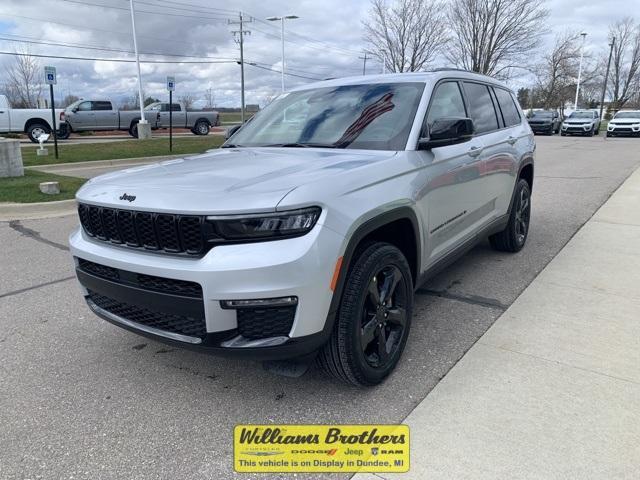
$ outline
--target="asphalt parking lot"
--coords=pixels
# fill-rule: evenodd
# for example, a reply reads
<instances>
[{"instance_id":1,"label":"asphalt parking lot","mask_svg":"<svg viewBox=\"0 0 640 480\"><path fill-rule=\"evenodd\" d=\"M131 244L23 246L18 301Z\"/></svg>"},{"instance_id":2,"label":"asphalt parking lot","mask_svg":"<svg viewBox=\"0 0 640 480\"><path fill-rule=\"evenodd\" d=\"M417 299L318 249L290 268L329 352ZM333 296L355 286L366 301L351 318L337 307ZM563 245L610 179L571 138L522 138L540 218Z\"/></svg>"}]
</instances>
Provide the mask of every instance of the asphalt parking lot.
<instances>
[{"instance_id":1,"label":"asphalt parking lot","mask_svg":"<svg viewBox=\"0 0 640 480\"><path fill-rule=\"evenodd\" d=\"M526 248L515 256L494 252L484 242L418 291L411 334L404 357L395 373L380 387L364 390L338 384L315 369L298 379L275 376L264 371L259 363L212 357L168 347L110 325L88 312L73 278L72 263L65 243L69 232L78 223L75 217L0 223L0 429L0 479L29 478L62 479L251 478L232 471L232 429L237 423L400 423L545 266L580 227L640 163L640 140L574 137L538 137L531 232ZM279 478L270 474L262 478Z\"/></svg>"}]
</instances>

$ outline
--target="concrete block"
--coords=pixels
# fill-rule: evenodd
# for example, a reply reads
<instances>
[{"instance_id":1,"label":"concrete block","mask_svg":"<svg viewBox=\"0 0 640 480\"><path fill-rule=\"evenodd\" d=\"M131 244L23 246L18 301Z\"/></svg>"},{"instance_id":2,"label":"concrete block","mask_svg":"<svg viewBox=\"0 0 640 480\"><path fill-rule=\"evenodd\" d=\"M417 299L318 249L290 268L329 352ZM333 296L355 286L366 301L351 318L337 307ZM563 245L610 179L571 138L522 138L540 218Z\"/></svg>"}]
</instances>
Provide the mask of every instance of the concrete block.
<instances>
[{"instance_id":1,"label":"concrete block","mask_svg":"<svg viewBox=\"0 0 640 480\"><path fill-rule=\"evenodd\" d=\"M39 184L40 191L45 194L55 195L60 193L59 183L57 182L51 181L53 182L43 182Z\"/></svg>"},{"instance_id":2,"label":"concrete block","mask_svg":"<svg viewBox=\"0 0 640 480\"><path fill-rule=\"evenodd\" d=\"M148 123L143 123L139 122L137 127L138 137L140 139L147 139L151 138L151 125Z\"/></svg>"},{"instance_id":3,"label":"concrete block","mask_svg":"<svg viewBox=\"0 0 640 480\"><path fill-rule=\"evenodd\" d=\"M44 148L40 148L36 150L37 154L37 156L48 156L48 149Z\"/></svg>"},{"instance_id":4,"label":"concrete block","mask_svg":"<svg viewBox=\"0 0 640 480\"><path fill-rule=\"evenodd\" d=\"M0 177L15 177L24 175L24 169L20 146L20 142L18 140L10 139L4 139L0 138Z\"/></svg>"}]
</instances>

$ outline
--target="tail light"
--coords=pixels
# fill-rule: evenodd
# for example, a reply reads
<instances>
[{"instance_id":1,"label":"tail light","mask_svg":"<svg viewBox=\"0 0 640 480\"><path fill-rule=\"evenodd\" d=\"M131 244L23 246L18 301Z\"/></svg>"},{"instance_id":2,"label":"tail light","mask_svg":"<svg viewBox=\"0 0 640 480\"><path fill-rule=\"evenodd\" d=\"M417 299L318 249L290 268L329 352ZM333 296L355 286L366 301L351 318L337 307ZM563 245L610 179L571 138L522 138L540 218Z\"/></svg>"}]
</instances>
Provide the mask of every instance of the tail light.
<instances>
[{"instance_id":1,"label":"tail light","mask_svg":"<svg viewBox=\"0 0 640 480\"><path fill-rule=\"evenodd\" d=\"M65 112L63 111L61 112L60 112L59 116L59 120L62 122L66 121L65 120Z\"/></svg>"}]
</instances>

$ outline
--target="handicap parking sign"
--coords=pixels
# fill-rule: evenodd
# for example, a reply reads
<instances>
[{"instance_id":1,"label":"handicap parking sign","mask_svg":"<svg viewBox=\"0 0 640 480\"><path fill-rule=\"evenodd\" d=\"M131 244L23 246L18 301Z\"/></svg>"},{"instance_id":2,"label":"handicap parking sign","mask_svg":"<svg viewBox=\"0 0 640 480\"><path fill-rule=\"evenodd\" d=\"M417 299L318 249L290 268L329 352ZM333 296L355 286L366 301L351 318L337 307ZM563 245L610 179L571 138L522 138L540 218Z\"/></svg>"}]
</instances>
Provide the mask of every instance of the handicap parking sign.
<instances>
[{"instance_id":1,"label":"handicap parking sign","mask_svg":"<svg viewBox=\"0 0 640 480\"><path fill-rule=\"evenodd\" d=\"M45 66L45 83L49 85L54 85L57 83L56 80L56 68L54 67L49 66Z\"/></svg>"},{"instance_id":2,"label":"handicap parking sign","mask_svg":"<svg viewBox=\"0 0 640 480\"><path fill-rule=\"evenodd\" d=\"M167 90L170 91L174 91L175 89L175 78L173 77L167 77Z\"/></svg>"}]
</instances>

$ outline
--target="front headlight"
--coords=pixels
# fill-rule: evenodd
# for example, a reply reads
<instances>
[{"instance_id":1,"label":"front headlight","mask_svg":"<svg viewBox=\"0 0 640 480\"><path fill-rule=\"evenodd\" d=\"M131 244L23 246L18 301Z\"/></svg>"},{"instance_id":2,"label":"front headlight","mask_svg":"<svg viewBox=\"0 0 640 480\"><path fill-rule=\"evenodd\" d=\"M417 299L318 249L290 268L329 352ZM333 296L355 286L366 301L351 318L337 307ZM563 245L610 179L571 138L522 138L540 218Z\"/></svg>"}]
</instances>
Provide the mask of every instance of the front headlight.
<instances>
[{"instance_id":1,"label":"front headlight","mask_svg":"<svg viewBox=\"0 0 640 480\"><path fill-rule=\"evenodd\" d=\"M263 214L228 216L210 216L206 219L212 224L216 234L222 242L227 241L235 242L240 241L254 241L264 239L272 239L289 238L304 235L314 227L322 211L318 206L304 209L282 212Z\"/></svg>"}]
</instances>

